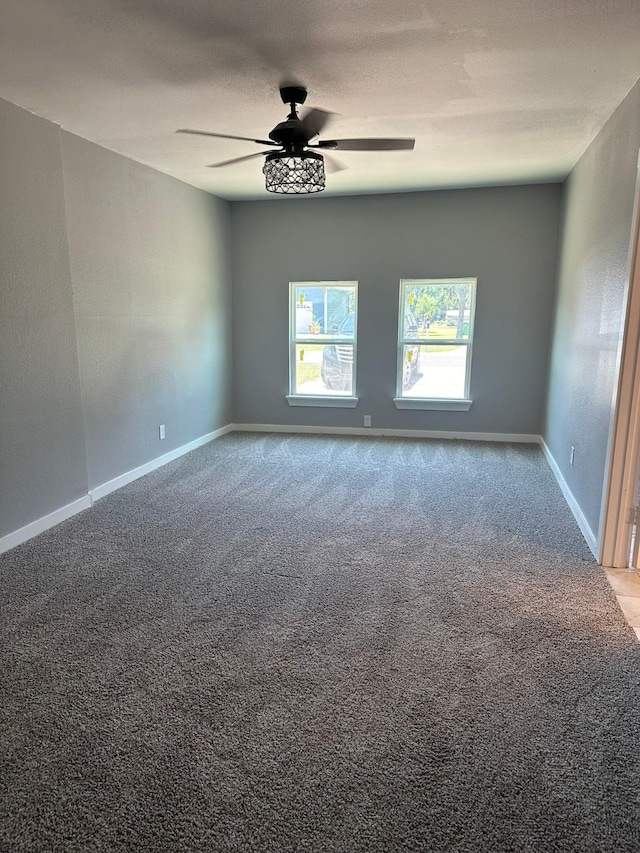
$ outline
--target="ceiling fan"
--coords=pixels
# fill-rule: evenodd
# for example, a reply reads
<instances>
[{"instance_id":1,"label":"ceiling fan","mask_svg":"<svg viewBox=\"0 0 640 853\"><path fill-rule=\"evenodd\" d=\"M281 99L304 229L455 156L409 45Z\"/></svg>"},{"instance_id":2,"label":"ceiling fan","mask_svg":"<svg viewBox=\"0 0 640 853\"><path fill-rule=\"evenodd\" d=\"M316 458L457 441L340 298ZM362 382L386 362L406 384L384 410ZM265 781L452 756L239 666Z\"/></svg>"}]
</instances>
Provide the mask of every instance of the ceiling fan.
<instances>
[{"instance_id":1,"label":"ceiling fan","mask_svg":"<svg viewBox=\"0 0 640 853\"><path fill-rule=\"evenodd\" d=\"M299 85L282 85L279 90L282 101L290 106L290 112L286 120L278 124L268 135L269 139L252 139L248 137L189 129L181 129L175 132L246 141L277 148L278 150L262 151L212 164L210 168L219 168L255 158L266 157L262 170L265 177L267 190L275 193L294 194L318 192L325 188L325 159L329 171L339 171L345 167L328 155L326 151L377 151L410 150L414 148L415 140L411 138L360 138L319 140L311 143L320 133L331 116L330 112L316 108L309 109L301 119L298 115L296 106L304 103L307 97L306 87Z\"/></svg>"}]
</instances>

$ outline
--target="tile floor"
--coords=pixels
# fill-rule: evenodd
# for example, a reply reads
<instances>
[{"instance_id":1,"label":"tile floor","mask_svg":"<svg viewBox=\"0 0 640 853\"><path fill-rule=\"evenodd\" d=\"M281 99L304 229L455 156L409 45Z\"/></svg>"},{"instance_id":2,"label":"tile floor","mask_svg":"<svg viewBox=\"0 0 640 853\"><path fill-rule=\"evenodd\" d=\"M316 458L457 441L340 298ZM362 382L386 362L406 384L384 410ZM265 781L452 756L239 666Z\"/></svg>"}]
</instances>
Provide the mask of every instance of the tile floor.
<instances>
[{"instance_id":1,"label":"tile floor","mask_svg":"<svg viewBox=\"0 0 640 853\"><path fill-rule=\"evenodd\" d=\"M640 643L640 573L634 570L622 569L604 569L607 578L616 596L619 605L628 623L634 631Z\"/></svg>"}]
</instances>

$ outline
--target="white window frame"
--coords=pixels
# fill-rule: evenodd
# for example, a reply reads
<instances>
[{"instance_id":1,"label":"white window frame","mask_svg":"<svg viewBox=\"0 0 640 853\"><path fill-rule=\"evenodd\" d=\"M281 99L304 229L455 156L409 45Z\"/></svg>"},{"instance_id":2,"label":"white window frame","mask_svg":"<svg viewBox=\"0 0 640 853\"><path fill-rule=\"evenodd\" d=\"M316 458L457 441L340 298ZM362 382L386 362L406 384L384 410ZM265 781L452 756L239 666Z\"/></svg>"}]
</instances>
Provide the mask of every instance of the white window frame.
<instances>
[{"instance_id":1,"label":"white window frame","mask_svg":"<svg viewBox=\"0 0 640 853\"><path fill-rule=\"evenodd\" d=\"M475 324L475 313L477 289L477 277L463 277L461 278L435 279L401 279L399 291L397 366L396 395L393 401L397 409L457 411L468 411L473 403L470 397L471 365ZM405 292L408 287L419 285L447 285L464 284L471 285L471 295L469 307L469 338L438 339L437 343L426 339L406 338L404 334L404 310ZM446 398L403 396L404 346L416 345L420 346L435 345L443 346L462 345L467 346L465 368L464 398Z\"/></svg>"},{"instance_id":2,"label":"white window frame","mask_svg":"<svg viewBox=\"0 0 640 853\"><path fill-rule=\"evenodd\" d=\"M355 395L357 371L358 294L358 281L322 281L297 281L289 283L289 392L286 398L289 406L308 406L342 408L355 408L359 399ZM348 343L353 345L352 389L355 393L351 396L340 394L312 395L296 393L296 346L302 344L344 345L347 341L340 336L330 337L323 335L321 339L311 333L303 336L296 336L296 301L295 296L296 288L305 288L320 287L349 288L355 291L354 299L355 315L353 341L349 340Z\"/></svg>"}]
</instances>

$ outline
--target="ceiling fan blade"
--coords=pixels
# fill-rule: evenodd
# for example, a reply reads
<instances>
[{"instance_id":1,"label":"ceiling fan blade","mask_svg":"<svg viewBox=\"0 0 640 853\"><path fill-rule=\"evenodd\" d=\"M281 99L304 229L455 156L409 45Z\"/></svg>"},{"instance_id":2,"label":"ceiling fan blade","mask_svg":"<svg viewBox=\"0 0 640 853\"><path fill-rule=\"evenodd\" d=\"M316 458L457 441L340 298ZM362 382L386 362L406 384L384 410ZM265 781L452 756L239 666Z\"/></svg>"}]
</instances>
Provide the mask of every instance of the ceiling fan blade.
<instances>
[{"instance_id":1,"label":"ceiling fan blade","mask_svg":"<svg viewBox=\"0 0 640 853\"><path fill-rule=\"evenodd\" d=\"M224 161L208 165L208 168L217 168L234 164L244 161L246 161L263 156L267 153L265 152L256 152L256 153L234 158Z\"/></svg>"},{"instance_id":2,"label":"ceiling fan blade","mask_svg":"<svg viewBox=\"0 0 640 853\"><path fill-rule=\"evenodd\" d=\"M333 157L326 153L323 153L323 158L325 162L326 170L329 173L336 173L344 170L348 168L347 166L337 159Z\"/></svg>"},{"instance_id":3,"label":"ceiling fan blade","mask_svg":"<svg viewBox=\"0 0 640 853\"><path fill-rule=\"evenodd\" d=\"M211 137L254 142L255 143L273 146L278 144L270 140L253 139L251 138L241 136L218 133L189 129L181 129L174 131L177 133L181 133Z\"/></svg>"},{"instance_id":4,"label":"ceiling fan blade","mask_svg":"<svg viewBox=\"0 0 640 853\"><path fill-rule=\"evenodd\" d=\"M336 150L371 151L412 150L415 144L415 139L385 138L355 138L353 139L320 140L315 147Z\"/></svg>"},{"instance_id":5,"label":"ceiling fan blade","mask_svg":"<svg viewBox=\"0 0 640 853\"><path fill-rule=\"evenodd\" d=\"M301 123L307 139L310 140L319 134L333 114L331 112L316 108L310 108L301 119Z\"/></svg>"}]
</instances>

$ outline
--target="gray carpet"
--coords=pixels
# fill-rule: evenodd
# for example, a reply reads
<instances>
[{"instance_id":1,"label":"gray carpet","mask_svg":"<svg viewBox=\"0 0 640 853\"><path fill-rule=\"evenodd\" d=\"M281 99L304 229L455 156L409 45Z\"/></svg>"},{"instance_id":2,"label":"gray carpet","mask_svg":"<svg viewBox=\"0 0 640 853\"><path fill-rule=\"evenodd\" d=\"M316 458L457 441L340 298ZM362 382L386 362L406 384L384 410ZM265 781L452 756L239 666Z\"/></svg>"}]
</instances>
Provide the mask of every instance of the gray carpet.
<instances>
[{"instance_id":1,"label":"gray carpet","mask_svg":"<svg viewBox=\"0 0 640 853\"><path fill-rule=\"evenodd\" d=\"M0 848L4 851L265 851L419 851L549 853L640 850L640 651L580 533L539 450L531 446L380 439L232 434L107 497L83 514L0 557L2 593L2 765L0 769Z\"/></svg>"}]
</instances>

